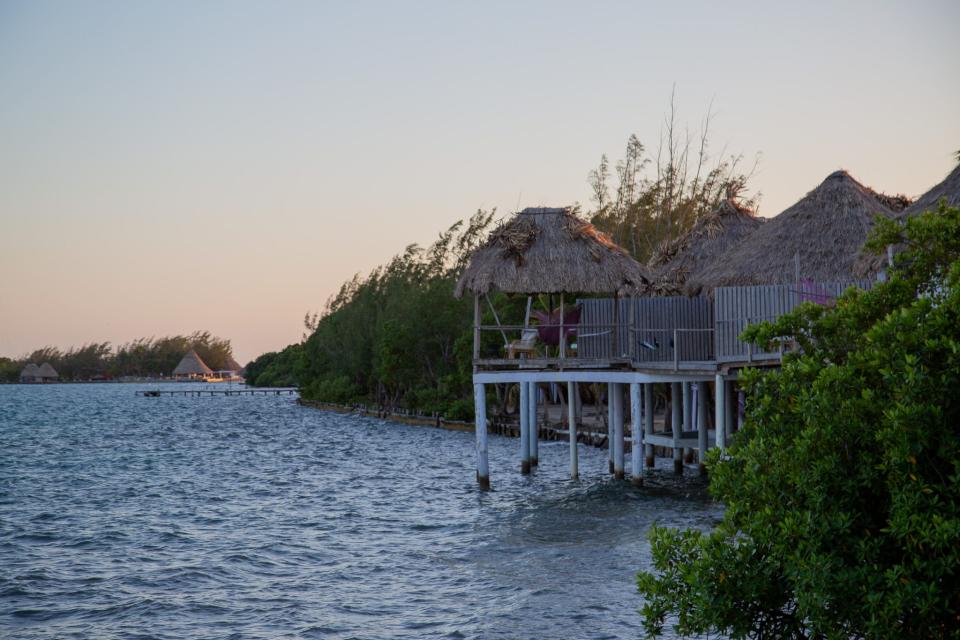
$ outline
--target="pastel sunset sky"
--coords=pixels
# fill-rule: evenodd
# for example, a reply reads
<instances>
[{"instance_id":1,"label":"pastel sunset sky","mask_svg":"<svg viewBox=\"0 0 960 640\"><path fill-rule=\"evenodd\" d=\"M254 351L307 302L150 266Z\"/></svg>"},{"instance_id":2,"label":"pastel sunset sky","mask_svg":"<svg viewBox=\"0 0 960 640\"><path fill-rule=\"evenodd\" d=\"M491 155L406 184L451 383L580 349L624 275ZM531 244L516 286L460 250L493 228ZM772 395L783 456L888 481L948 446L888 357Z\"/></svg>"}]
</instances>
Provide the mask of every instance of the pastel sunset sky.
<instances>
[{"instance_id":1,"label":"pastel sunset sky","mask_svg":"<svg viewBox=\"0 0 960 640\"><path fill-rule=\"evenodd\" d=\"M713 102L712 153L762 154L751 188L762 193L761 214L775 216L839 167L878 190L917 196L946 175L960 146L960 3L951 0L903 2L177 2L61 2L4 0L0 11L0 355L18 356L45 344L59 347L205 329L232 340L240 362L300 339L304 312L319 310L344 279L382 263L411 243L429 243L441 229L483 207L504 213L532 205L591 204L587 175L604 152L616 161L630 133L654 148L675 86L681 121L695 130Z\"/></svg>"}]
</instances>

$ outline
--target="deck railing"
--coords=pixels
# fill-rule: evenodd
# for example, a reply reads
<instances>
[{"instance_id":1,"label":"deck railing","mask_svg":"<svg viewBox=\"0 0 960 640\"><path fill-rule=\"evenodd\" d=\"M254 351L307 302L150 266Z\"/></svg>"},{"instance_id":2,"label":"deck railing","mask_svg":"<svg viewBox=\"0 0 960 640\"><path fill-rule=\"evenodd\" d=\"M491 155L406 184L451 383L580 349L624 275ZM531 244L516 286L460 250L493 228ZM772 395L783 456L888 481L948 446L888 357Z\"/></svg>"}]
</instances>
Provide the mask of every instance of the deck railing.
<instances>
[{"instance_id":1,"label":"deck railing","mask_svg":"<svg viewBox=\"0 0 960 640\"><path fill-rule=\"evenodd\" d=\"M873 281L838 282L716 288L713 298L668 297L619 299L615 309L613 299L581 299L576 302L582 309L580 321L574 325L560 323L540 326L555 329L567 338L555 346L547 346L538 338L526 345L522 341L525 332L536 331L537 326L509 325L483 325L476 328L474 361L479 365L547 367L558 366L607 367L625 366L681 369L697 365L778 360L796 346L785 341L761 347L741 341L739 337L747 326L764 321L773 321L808 300L827 305L850 286L869 289ZM499 334L496 342L484 337L492 332Z\"/></svg>"}]
</instances>

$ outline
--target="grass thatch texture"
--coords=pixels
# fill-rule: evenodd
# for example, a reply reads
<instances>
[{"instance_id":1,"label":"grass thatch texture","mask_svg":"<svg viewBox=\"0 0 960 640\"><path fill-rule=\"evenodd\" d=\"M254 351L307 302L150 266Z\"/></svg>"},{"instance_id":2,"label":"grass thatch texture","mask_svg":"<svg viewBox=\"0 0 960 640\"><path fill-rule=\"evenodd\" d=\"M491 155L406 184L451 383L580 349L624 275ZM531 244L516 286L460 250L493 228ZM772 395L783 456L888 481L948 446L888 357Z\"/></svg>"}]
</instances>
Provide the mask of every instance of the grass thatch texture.
<instances>
[{"instance_id":1,"label":"grass thatch texture","mask_svg":"<svg viewBox=\"0 0 960 640\"><path fill-rule=\"evenodd\" d=\"M727 199L715 210L699 219L690 230L681 236L660 246L648 264L656 273L649 292L654 295L697 295L701 292L699 286L689 286L689 275L711 261L721 257L759 227L766 219L757 217L748 208L741 206L733 199Z\"/></svg>"},{"instance_id":2,"label":"grass thatch texture","mask_svg":"<svg viewBox=\"0 0 960 640\"><path fill-rule=\"evenodd\" d=\"M495 291L510 293L615 293L631 295L643 290L650 284L650 272L594 226L576 216L570 208L528 208L519 213L492 232L487 241L475 251L456 286L455 295L460 298L465 292L484 294Z\"/></svg>"},{"instance_id":3,"label":"grass thatch texture","mask_svg":"<svg viewBox=\"0 0 960 640\"><path fill-rule=\"evenodd\" d=\"M879 261L862 257L861 250L876 215L893 216L892 212L877 198L877 193L861 184L844 171L835 171L816 188L795 204L757 229L729 251L705 264L687 278L687 286L707 291L719 286L774 284L796 281L795 257L799 255L800 277L823 282L852 280L874 275L880 265Z\"/></svg>"}]
</instances>

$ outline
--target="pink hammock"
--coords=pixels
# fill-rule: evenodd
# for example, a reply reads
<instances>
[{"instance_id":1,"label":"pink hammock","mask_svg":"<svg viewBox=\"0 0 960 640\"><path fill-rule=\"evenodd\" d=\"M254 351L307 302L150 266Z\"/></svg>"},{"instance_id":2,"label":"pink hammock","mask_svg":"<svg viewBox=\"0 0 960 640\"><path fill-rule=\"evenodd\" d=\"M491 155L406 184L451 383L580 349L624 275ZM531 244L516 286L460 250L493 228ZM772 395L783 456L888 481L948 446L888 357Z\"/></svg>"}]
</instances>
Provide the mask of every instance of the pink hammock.
<instances>
[{"instance_id":1,"label":"pink hammock","mask_svg":"<svg viewBox=\"0 0 960 640\"><path fill-rule=\"evenodd\" d=\"M560 326L560 311L556 310L552 313L548 313L532 309L531 314L541 323L536 327L540 340L545 344L551 346L558 346L560 343L559 338ZM582 312L582 306L576 306L564 313L563 329L566 336L576 335L576 325L579 324Z\"/></svg>"}]
</instances>

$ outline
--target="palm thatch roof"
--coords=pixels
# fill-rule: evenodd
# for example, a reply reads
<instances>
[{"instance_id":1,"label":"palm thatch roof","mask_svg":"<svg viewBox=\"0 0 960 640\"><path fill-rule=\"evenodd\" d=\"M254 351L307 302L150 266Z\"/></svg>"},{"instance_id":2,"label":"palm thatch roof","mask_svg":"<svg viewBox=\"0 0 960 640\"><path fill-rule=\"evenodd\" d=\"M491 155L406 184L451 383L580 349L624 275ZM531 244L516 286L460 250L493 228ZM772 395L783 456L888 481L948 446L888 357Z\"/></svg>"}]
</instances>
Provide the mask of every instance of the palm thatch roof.
<instances>
[{"instance_id":1,"label":"palm thatch roof","mask_svg":"<svg viewBox=\"0 0 960 640\"><path fill-rule=\"evenodd\" d=\"M35 378L39 376L40 368L34 363L28 363L23 369L20 374L20 378Z\"/></svg>"},{"instance_id":2,"label":"palm thatch roof","mask_svg":"<svg viewBox=\"0 0 960 640\"><path fill-rule=\"evenodd\" d=\"M37 377L48 379L55 379L59 377L59 375L49 362L44 362L38 369Z\"/></svg>"},{"instance_id":3,"label":"palm thatch roof","mask_svg":"<svg viewBox=\"0 0 960 640\"><path fill-rule=\"evenodd\" d=\"M181 360L173 372L173 376L184 375L209 375L213 373L211 369L204 363L195 350L190 350Z\"/></svg>"},{"instance_id":4,"label":"palm thatch roof","mask_svg":"<svg viewBox=\"0 0 960 640\"><path fill-rule=\"evenodd\" d=\"M879 264L873 261L866 264L860 254L875 215L893 216L891 210L881 202L876 193L841 170L831 174L816 188L795 204L757 229L726 254L710 261L689 277L687 286L709 289L719 286L754 285L793 282L796 278L795 259L799 255L800 277L818 281L847 281L875 274Z\"/></svg>"},{"instance_id":5,"label":"palm thatch roof","mask_svg":"<svg viewBox=\"0 0 960 640\"><path fill-rule=\"evenodd\" d=\"M759 227L765 220L739 204L735 199L731 198L721 203L715 210L699 219L685 234L661 245L654 254L648 264L657 273L649 291L656 295L699 295L701 287L687 281L689 276L705 264L722 256Z\"/></svg>"},{"instance_id":6,"label":"palm thatch roof","mask_svg":"<svg viewBox=\"0 0 960 640\"><path fill-rule=\"evenodd\" d=\"M238 372L242 370L242 366L238 363L232 355L228 355L225 360L223 364L222 371L229 371Z\"/></svg>"},{"instance_id":7,"label":"palm thatch roof","mask_svg":"<svg viewBox=\"0 0 960 640\"><path fill-rule=\"evenodd\" d=\"M652 273L591 224L577 217L571 208L526 208L493 231L486 242L475 251L456 286L454 295L459 298L466 292L481 294L496 291L511 293L614 293L629 295L648 287Z\"/></svg>"},{"instance_id":8,"label":"palm thatch roof","mask_svg":"<svg viewBox=\"0 0 960 640\"><path fill-rule=\"evenodd\" d=\"M960 206L960 163L946 177L945 179L933 187L900 213L898 217L905 217L917 215L928 210L936 210L941 199L946 198L948 206Z\"/></svg>"}]
</instances>

